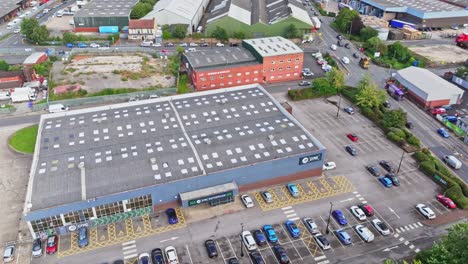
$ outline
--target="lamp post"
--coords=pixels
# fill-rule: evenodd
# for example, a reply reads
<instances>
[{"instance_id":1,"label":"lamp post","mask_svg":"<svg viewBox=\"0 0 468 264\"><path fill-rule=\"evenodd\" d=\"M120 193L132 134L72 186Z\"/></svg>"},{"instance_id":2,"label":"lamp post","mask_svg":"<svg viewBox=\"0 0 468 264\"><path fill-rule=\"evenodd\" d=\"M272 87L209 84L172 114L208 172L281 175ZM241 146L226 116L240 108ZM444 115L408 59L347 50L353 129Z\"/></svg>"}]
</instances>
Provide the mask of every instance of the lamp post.
<instances>
[{"instance_id":1,"label":"lamp post","mask_svg":"<svg viewBox=\"0 0 468 264\"><path fill-rule=\"evenodd\" d=\"M341 92L339 92L339 97L338 108L337 112L336 117L337 119L339 116L341 105L341 101L342 97Z\"/></svg>"},{"instance_id":2,"label":"lamp post","mask_svg":"<svg viewBox=\"0 0 468 264\"><path fill-rule=\"evenodd\" d=\"M241 256L243 259L244 255L242 243L242 234L244 231L244 227L243 223L239 224L241 225L241 244L240 242L241 250Z\"/></svg>"},{"instance_id":3,"label":"lamp post","mask_svg":"<svg viewBox=\"0 0 468 264\"><path fill-rule=\"evenodd\" d=\"M333 206L333 204L334 203L330 202L330 209L328 218L326 228L326 232L324 233L329 234L329 226L331 215L332 210Z\"/></svg>"},{"instance_id":4,"label":"lamp post","mask_svg":"<svg viewBox=\"0 0 468 264\"><path fill-rule=\"evenodd\" d=\"M403 151L399 164L397 171L397 175L399 173L401 166L404 156L405 152Z\"/></svg>"}]
</instances>

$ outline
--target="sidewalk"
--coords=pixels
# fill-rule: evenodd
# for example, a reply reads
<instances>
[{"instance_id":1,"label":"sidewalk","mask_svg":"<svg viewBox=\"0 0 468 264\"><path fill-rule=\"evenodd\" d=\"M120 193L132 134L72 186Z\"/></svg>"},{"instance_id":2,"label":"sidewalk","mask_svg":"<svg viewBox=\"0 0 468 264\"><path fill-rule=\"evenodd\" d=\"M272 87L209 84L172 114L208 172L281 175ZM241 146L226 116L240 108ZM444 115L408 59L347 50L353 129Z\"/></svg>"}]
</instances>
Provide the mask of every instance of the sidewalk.
<instances>
[{"instance_id":1,"label":"sidewalk","mask_svg":"<svg viewBox=\"0 0 468 264\"><path fill-rule=\"evenodd\" d=\"M432 220L426 220L422 221L425 225L430 226L436 226L454 222L461 219L466 218L468 217L468 209L456 209L455 211L445 214L441 215L436 218Z\"/></svg>"}]
</instances>

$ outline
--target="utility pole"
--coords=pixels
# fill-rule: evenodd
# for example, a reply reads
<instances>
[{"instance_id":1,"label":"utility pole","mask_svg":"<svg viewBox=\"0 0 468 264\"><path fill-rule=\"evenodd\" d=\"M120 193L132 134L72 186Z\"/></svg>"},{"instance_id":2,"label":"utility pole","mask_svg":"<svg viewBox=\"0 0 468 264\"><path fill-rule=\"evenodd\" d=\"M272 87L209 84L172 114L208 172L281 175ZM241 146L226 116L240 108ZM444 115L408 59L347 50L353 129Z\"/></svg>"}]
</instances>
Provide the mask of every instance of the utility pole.
<instances>
[{"instance_id":1,"label":"utility pole","mask_svg":"<svg viewBox=\"0 0 468 264\"><path fill-rule=\"evenodd\" d=\"M399 164L397 171L397 175L399 173L404 156L405 152L406 151L403 151Z\"/></svg>"},{"instance_id":2,"label":"utility pole","mask_svg":"<svg viewBox=\"0 0 468 264\"><path fill-rule=\"evenodd\" d=\"M243 223L239 224L241 225L241 241L240 245L241 249L241 256L243 259L244 255L242 241L243 237L242 239L242 234L244 231L244 227Z\"/></svg>"},{"instance_id":3,"label":"utility pole","mask_svg":"<svg viewBox=\"0 0 468 264\"><path fill-rule=\"evenodd\" d=\"M333 208L333 204L334 203L330 202L330 209L327 222L326 229L326 234L329 234L329 224L331 216L332 208Z\"/></svg>"}]
</instances>

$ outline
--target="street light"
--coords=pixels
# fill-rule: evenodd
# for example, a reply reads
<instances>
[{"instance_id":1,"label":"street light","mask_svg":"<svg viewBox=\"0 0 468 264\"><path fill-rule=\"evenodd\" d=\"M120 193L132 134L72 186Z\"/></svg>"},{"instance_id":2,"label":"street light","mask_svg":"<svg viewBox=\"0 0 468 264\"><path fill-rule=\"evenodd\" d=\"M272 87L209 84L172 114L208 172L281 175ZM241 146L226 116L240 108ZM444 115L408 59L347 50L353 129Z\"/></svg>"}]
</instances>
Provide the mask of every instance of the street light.
<instances>
[{"instance_id":1,"label":"street light","mask_svg":"<svg viewBox=\"0 0 468 264\"><path fill-rule=\"evenodd\" d=\"M331 215L332 210L333 206L333 204L334 203L330 202L330 209L328 218L326 228L326 232L324 233L329 234L329 226Z\"/></svg>"},{"instance_id":2,"label":"street light","mask_svg":"<svg viewBox=\"0 0 468 264\"><path fill-rule=\"evenodd\" d=\"M406 151L403 151L399 164L397 171L397 175L399 173L404 156L405 152Z\"/></svg>"},{"instance_id":3,"label":"street light","mask_svg":"<svg viewBox=\"0 0 468 264\"><path fill-rule=\"evenodd\" d=\"M339 97L338 108L337 112L336 117L337 119L339 116L341 105L341 101L342 97L341 92L339 92Z\"/></svg>"},{"instance_id":4,"label":"street light","mask_svg":"<svg viewBox=\"0 0 468 264\"><path fill-rule=\"evenodd\" d=\"M243 223L240 223L241 227L241 244L240 242L241 250L241 257L244 257L244 255L242 243L242 234L244 231L244 227Z\"/></svg>"}]
</instances>

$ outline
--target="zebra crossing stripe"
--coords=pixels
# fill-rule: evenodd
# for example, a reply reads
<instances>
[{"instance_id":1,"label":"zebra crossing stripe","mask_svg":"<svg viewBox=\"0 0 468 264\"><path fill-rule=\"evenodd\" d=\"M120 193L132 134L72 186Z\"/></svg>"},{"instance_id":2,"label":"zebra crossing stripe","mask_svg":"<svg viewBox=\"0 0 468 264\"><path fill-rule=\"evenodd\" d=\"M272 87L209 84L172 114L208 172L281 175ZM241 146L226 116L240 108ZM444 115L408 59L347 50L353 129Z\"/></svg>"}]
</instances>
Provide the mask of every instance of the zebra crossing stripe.
<instances>
[{"instance_id":1,"label":"zebra crossing stripe","mask_svg":"<svg viewBox=\"0 0 468 264\"><path fill-rule=\"evenodd\" d=\"M411 223L410 225L408 225L410 229L415 229L412 225Z\"/></svg>"},{"instance_id":2,"label":"zebra crossing stripe","mask_svg":"<svg viewBox=\"0 0 468 264\"><path fill-rule=\"evenodd\" d=\"M404 226L404 228L408 231L411 229L407 226Z\"/></svg>"},{"instance_id":3,"label":"zebra crossing stripe","mask_svg":"<svg viewBox=\"0 0 468 264\"><path fill-rule=\"evenodd\" d=\"M395 229L397 232L398 233L402 232L397 228L398 229Z\"/></svg>"},{"instance_id":4,"label":"zebra crossing stripe","mask_svg":"<svg viewBox=\"0 0 468 264\"><path fill-rule=\"evenodd\" d=\"M424 225L420 222L417 222L417 224L421 227Z\"/></svg>"}]
</instances>

